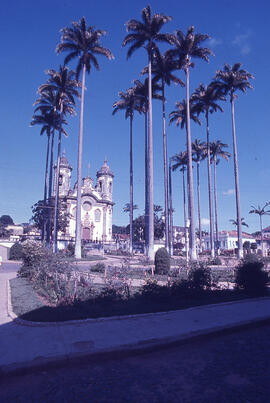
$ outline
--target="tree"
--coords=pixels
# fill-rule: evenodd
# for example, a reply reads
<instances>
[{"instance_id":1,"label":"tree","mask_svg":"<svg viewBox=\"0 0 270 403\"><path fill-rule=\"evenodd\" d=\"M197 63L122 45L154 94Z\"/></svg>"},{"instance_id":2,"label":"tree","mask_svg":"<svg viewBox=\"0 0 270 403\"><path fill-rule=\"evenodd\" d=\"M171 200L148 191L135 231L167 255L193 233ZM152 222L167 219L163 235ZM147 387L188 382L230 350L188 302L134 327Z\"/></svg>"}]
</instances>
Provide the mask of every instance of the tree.
<instances>
[{"instance_id":1,"label":"tree","mask_svg":"<svg viewBox=\"0 0 270 403\"><path fill-rule=\"evenodd\" d=\"M59 119L59 114L56 116L53 110L47 111L39 106L35 110L39 110L40 114L34 114L31 122L31 126L39 125L43 126L41 128L40 135L46 133L47 137L47 143L46 160L45 167L44 190L44 196L43 200L44 206L47 202L48 179L49 161L49 155L51 138L55 129L61 130L63 134L67 136L67 132L63 129L62 124L66 124L66 121L63 120L61 125ZM43 223L41 240L44 241L45 237L46 222L48 219L48 215ZM53 143L51 148L53 150Z\"/></svg>"},{"instance_id":2,"label":"tree","mask_svg":"<svg viewBox=\"0 0 270 403\"><path fill-rule=\"evenodd\" d=\"M249 214L255 214L259 215L260 225L261 241L261 245L262 255L264 255L263 240L263 233L262 220L262 216L266 215L270 215L270 209L266 210L266 206L267 208L270 204L270 202L266 202L262 208L259 204L257 208L255 206L251 206L252 209L249 212Z\"/></svg>"},{"instance_id":3,"label":"tree","mask_svg":"<svg viewBox=\"0 0 270 403\"><path fill-rule=\"evenodd\" d=\"M145 240L145 220L144 215L142 215L138 217L133 221L134 231L134 240L138 242L139 241ZM154 215L154 238L155 240L159 240L163 238L164 237L165 229L165 224L163 218L162 220L162 215L159 216L156 212Z\"/></svg>"},{"instance_id":4,"label":"tree","mask_svg":"<svg viewBox=\"0 0 270 403\"><path fill-rule=\"evenodd\" d=\"M184 221L184 225L186 229L188 226L187 216L186 207L186 195L185 176L185 172L187 169L187 162L188 164L187 157L187 153L185 152L179 152L181 153L174 155L172 158L172 162L174 163L172 166L172 170L174 171L178 169L182 172L182 179L183 193ZM185 231L185 243L186 257L188 261L188 244L187 231ZM188 216L189 218L189 213Z\"/></svg>"},{"instance_id":5,"label":"tree","mask_svg":"<svg viewBox=\"0 0 270 403\"><path fill-rule=\"evenodd\" d=\"M164 194L165 216L165 246L168 250L169 246L169 227L168 204L168 178L167 145L166 127L165 98L165 84L169 86L172 82L181 85L183 88L184 84L183 81L175 75L174 76L173 71L177 69L177 63L173 59L169 51L167 51L162 55L157 47L154 52L153 59L152 71L153 75L153 83L157 82L161 82L162 100L163 133L163 151L164 173ZM145 68L142 73L148 72L148 68Z\"/></svg>"},{"instance_id":6,"label":"tree","mask_svg":"<svg viewBox=\"0 0 270 403\"><path fill-rule=\"evenodd\" d=\"M211 162L213 162L214 168L214 198L215 204L214 202L215 208L215 221L216 243L216 248L218 251L219 247L219 242L218 221L218 216L217 197L216 174L216 167L220 160L216 157L220 157L223 158L227 161L228 161L231 155L230 153L222 149L228 147L228 145L223 143L218 140L210 143L210 148Z\"/></svg>"},{"instance_id":7,"label":"tree","mask_svg":"<svg viewBox=\"0 0 270 403\"><path fill-rule=\"evenodd\" d=\"M123 212L130 212L131 208L130 210L130 203L126 203L124 207L123 208ZM133 209L132 209L133 211L139 208L138 207L136 204L133 204Z\"/></svg>"},{"instance_id":8,"label":"tree","mask_svg":"<svg viewBox=\"0 0 270 403\"><path fill-rule=\"evenodd\" d=\"M32 206L32 213L31 222L35 224L36 227L41 231L43 227L43 223L47 216L47 210L50 208L54 208L54 206L50 207L50 206L44 204L43 200L40 200ZM61 198L59 201L58 210L58 228L57 230L64 233L66 229L69 224L70 215L67 212L67 203L66 199ZM54 231L54 223L52 223L51 231Z\"/></svg>"},{"instance_id":9,"label":"tree","mask_svg":"<svg viewBox=\"0 0 270 403\"><path fill-rule=\"evenodd\" d=\"M152 15L150 6L149 5L142 10L142 22L132 19L127 22L126 27L128 34L123 41L122 46L131 45L128 50L127 57L128 58L138 49L142 47L146 49L148 56L148 137L148 166L149 210L149 226L148 224L149 235L148 256L152 261L154 258L154 229L153 198L153 150L152 127L152 62L153 52L157 47L156 42L169 42L170 36L169 34L161 34L160 31L164 24L171 20L171 17L160 14L156 14Z\"/></svg>"},{"instance_id":10,"label":"tree","mask_svg":"<svg viewBox=\"0 0 270 403\"><path fill-rule=\"evenodd\" d=\"M12 216L6 215L2 215L0 218L0 224L6 227L6 226L10 225L14 225L14 222L12 218L10 217Z\"/></svg>"},{"instance_id":11,"label":"tree","mask_svg":"<svg viewBox=\"0 0 270 403\"><path fill-rule=\"evenodd\" d=\"M195 63L191 62L191 58L198 58L209 62L209 57L212 53L210 49L199 47L204 42L210 37L205 34L195 34L193 25L188 28L186 36L181 30L177 30L172 37L171 42L174 46L174 47L171 51L172 56L178 60L178 66L184 70L186 77L186 110L187 132L187 152L188 164L187 168L189 189L188 187L188 196L190 215L190 257L193 261L197 259L196 243L195 224L194 197L193 184L192 161L191 136L190 127L190 113L189 90L189 72L191 67L193 68Z\"/></svg>"},{"instance_id":12,"label":"tree","mask_svg":"<svg viewBox=\"0 0 270 403\"><path fill-rule=\"evenodd\" d=\"M149 219L149 199L148 195L149 191L148 186L148 132L147 128L148 122L148 118L147 120L149 102L148 99L148 78L146 78L143 83L138 79L133 81L135 85L134 89L138 102L138 106L140 111L144 114L145 118L145 222L146 220L145 227L145 240L146 248L148 251L149 239L149 233L148 229ZM162 89L157 83L152 81L152 86L151 84L152 92L152 99L157 99L161 100L163 98L157 93Z\"/></svg>"},{"instance_id":13,"label":"tree","mask_svg":"<svg viewBox=\"0 0 270 403\"><path fill-rule=\"evenodd\" d=\"M186 102L184 99L180 102L176 102L176 105L175 103L177 109L171 112L169 116L170 118L170 125L172 122L176 122L177 128L179 125L181 129L186 128L186 136L188 136L187 127L187 111ZM190 105L189 109L190 113L190 119L191 119L196 123L200 125L201 125L200 119L198 117L198 112L197 105L194 104L192 97L191 97L189 101ZM184 208L184 223L185 227L187 224L186 207L185 207ZM185 153L185 164L186 166L188 161L187 158L187 153ZM189 176L187 176L187 180L188 190L189 188ZM190 205L187 207L189 208L188 217L190 220ZM185 168L182 166L181 170L184 176L184 174ZM187 261L188 259L188 254L190 252L186 250L187 256ZM186 248L187 248L188 243L186 238ZM185 206L185 195L184 196L184 206ZM177 166L174 170L178 168ZM184 182L184 178L183 176L183 180ZM177 163L177 158L176 161Z\"/></svg>"},{"instance_id":14,"label":"tree","mask_svg":"<svg viewBox=\"0 0 270 403\"><path fill-rule=\"evenodd\" d=\"M237 227L238 227L238 220L236 219L231 219L229 220L232 224L233 225ZM247 223L243 220L245 220L242 216L241 221L241 226L249 227Z\"/></svg>"},{"instance_id":15,"label":"tree","mask_svg":"<svg viewBox=\"0 0 270 403\"><path fill-rule=\"evenodd\" d=\"M139 111L137 104L137 98L135 92L133 88L129 88L126 93L122 92L119 93L120 100L115 102L113 105L114 110L113 111L113 115L120 110L124 110L126 119L130 118L130 201L129 206L132 206L132 208L129 208L130 228L130 253L133 254L133 133L132 128L133 130L133 124L134 112L135 110Z\"/></svg>"},{"instance_id":16,"label":"tree","mask_svg":"<svg viewBox=\"0 0 270 403\"><path fill-rule=\"evenodd\" d=\"M6 238L10 236L11 232L10 230L7 230L7 226L12 225L14 225L13 219L8 215L2 215L0 218L0 238Z\"/></svg>"},{"instance_id":17,"label":"tree","mask_svg":"<svg viewBox=\"0 0 270 403\"><path fill-rule=\"evenodd\" d=\"M240 199L239 179L238 160L236 137L235 124L234 101L237 97L236 92L239 91L246 93L247 89L251 89L252 87L248 79L254 79L254 76L245 70L241 68L241 63L237 63L232 66L232 68L229 64L225 64L223 70L217 70L215 78L217 84L224 94L230 96L232 122L233 144L234 166L235 189L236 197L236 209L238 224L237 228L238 236L238 258L243 257L242 236L241 220Z\"/></svg>"},{"instance_id":18,"label":"tree","mask_svg":"<svg viewBox=\"0 0 270 403\"><path fill-rule=\"evenodd\" d=\"M43 115L51 115L53 118L51 129L51 136L50 155L49 172L48 195L48 205L51 206L52 190L53 169L54 159L53 157L54 153L54 140L55 130L57 130L56 126L58 126L60 122L60 117L59 113L57 109L58 100L55 92L51 89L41 90L39 88L38 93L40 94L40 98L35 101L34 106L36 106L34 111L35 113L39 112ZM51 222L51 215L52 211L51 207L48 211L47 222L46 235L46 239L47 247L50 247ZM68 107L66 104L63 105ZM45 188L44 191L45 194Z\"/></svg>"},{"instance_id":19,"label":"tree","mask_svg":"<svg viewBox=\"0 0 270 403\"><path fill-rule=\"evenodd\" d=\"M89 75L92 65L99 71L100 67L96 55L102 55L106 57L110 60L114 58L112 52L108 49L101 46L100 40L107 32L103 30L97 30L92 26L87 27L85 17L83 17L77 22L72 22L72 27L66 27L61 30L61 39L56 48L56 53L69 52L64 61L65 65L74 59L78 59L78 62L76 70L76 79L78 80L82 71L81 103L80 116L80 126L78 140L77 182L77 195L76 218L76 229L75 252L75 257L80 260L81 257L81 193L82 171L82 155L83 133L84 100L85 86L85 79L86 71Z\"/></svg>"},{"instance_id":20,"label":"tree","mask_svg":"<svg viewBox=\"0 0 270 403\"><path fill-rule=\"evenodd\" d=\"M55 198L54 221L54 251L57 252L58 214L59 192L60 157L61 155L61 142L63 130L63 117L66 112L74 116L75 110L73 106L75 105L75 97L79 97L79 93L78 89L79 85L78 81L74 79L74 72L65 66L60 66L59 71L52 69L45 71L50 76L47 82L39 87L39 92L41 93L48 91L54 92L56 97L56 108L59 113L58 138L57 157L56 180Z\"/></svg>"},{"instance_id":21,"label":"tree","mask_svg":"<svg viewBox=\"0 0 270 403\"><path fill-rule=\"evenodd\" d=\"M205 142L201 142L200 140L196 139L195 140L192 144L192 156L193 160L196 164L197 170L197 195L198 213L199 233L200 246L200 250L201 252L202 244L202 235L201 224L200 203L200 177L199 170L201 161L203 161L206 157L206 146Z\"/></svg>"},{"instance_id":22,"label":"tree","mask_svg":"<svg viewBox=\"0 0 270 403\"><path fill-rule=\"evenodd\" d=\"M206 120L206 147L207 157L208 179L208 189L209 209L210 231L210 243L211 255L213 258L215 254L214 249L214 229L213 220L212 197L212 189L211 166L210 152L209 129L209 113L211 113L219 111L223 112L223 110L217 102L225 99L215 83L211 83L206 87L202 84L196 89L192 97L193 101L196 105L199 113L204 113Z\"/></svg>"}]
</instances>

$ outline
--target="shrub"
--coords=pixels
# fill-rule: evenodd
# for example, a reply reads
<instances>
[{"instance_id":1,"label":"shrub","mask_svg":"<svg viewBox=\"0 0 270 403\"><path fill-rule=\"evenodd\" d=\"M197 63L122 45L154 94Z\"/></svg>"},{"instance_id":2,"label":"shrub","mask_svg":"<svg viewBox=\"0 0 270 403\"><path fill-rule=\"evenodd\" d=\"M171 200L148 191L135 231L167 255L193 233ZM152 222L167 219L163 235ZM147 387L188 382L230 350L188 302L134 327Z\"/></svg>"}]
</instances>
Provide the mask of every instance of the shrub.
<instances>
[{"instance_id":1,"label":"shrub","mask_svg":"<svg viewBox=\"0 0 270 403\"><path fill-rule=\"evenodd\" d=\"M155 255L155 274L160 274L160 275L164 274L167 275L170 269L170 257L166 248L159 248Z\"/></svg>"},{"instance_id":2,"label":"shrub","mask_svg":"<svg viewBox=\"0 0 270 403\"><path fill-rule=\"evenodd\" d=\"M242 260L242 264L249 263L256 263L260 261L259 257L256 255L252 253L247 253L245 257Z\"/></svg>"},{"instance_id":3,"label":"shrub","mask_svg":"<svg viewBox=\"0 0 270 403\"><path fill-rule=\"evenodd\" d=\"M41 261L45 260L51 256L52 252L44 246L41 242L32 240L27 240L22 243L22 251L23 255L22 257L23 263L17 274L18 277L24 277L32 280L35 275L37 271L37 267Z\"/></svg>"},{"instance_id":4,"label":"shrub","mask_svg":"<svg viewBox=\"0 0 270 403\"><path fill-rule=\"evenodd\" d=\"M255 262L245 262L238 266L236 273L235 284L235 288L251 296L259 296L267 294L267 285L269 281L268 273L263 270L264 264L259 261Z\"/></svg>"},{"instance_id":5,"label":"shrub","mask_svg":"<svg viewBox=\"0 0 270 403\"><path fill-rule=\"evenodd\" d=\"M212 284L211 279L211 274L210 269L203 264L201 263L194 263L191 267L191 269L188 275L188 279L190 283L190 287L194 290L200 291L208 289L210 289Z\"/></svg>"},{"instance_id":6,"label":"shrub","mask_svg":"<svg viewBox=\"0 0 270 403\"><path fill-rule=\"evenodd\" d=\"M213 258L208 260L208 265L222 265L222 263L221 259L217 256Z\"/></svg>"},{"instance_id":7,"label":"shrub","mask_svg":"<svg viewBox=\"0 0 270 403\"><path fill-rule=\"evenodd\" d=\"M163 300L168 298L170 294L170 290L168 286L164 286L158 285L156 281L150 280L148 280L145 285L144 284L140 291L137 295L141 297L146 299L157 300Z\"/></svg>"},{"instance_id":8,"label":"shrub","mask_svg":"<svg viewBox=\"0 0 270 403\"><path fill-rule=\"evenodd\" d=\"M21 260L23 257L23 248L21 243L17 242L10 248L10 254L9 259L12 260Z\"/></svg>"},{"instance_id":9,"label":"shrub","mask_svg":"<svg viewBox=\"0 0 270 403\"><path fill-rule=\"evenodd\" d=\"M104 287L106 288L103 288L98 296L97 295L96 302L106 303L109 303L122 300L123 298L123 296L119 290L112 288L108 287Z\"/></svg>"},{"instance_id":10,"label":"shrub","mask_svg":"<svg viewBox=\"0 0 270 403\"><path fill-rule=\"evenodd\" d=\"M173 282L170 289L171 295L174 297L181 297L179 298L187 297L191 297L194 292L192 289L192 285L191 281L183 279L182 280L178 280Z\"/></svg>"},{"instance_id":11,"label":"shrub","mask_svg":"<svg viewBox=\"0 0 270 403\"><path fill-rule=\"evenodd\" d=\"M96 263L95 265L91 266L91 271L93 272L104 273L105 271L105 264L103 263Z\"/></svg>"},{"instance_id":12,"label":"shrub","mask_svg":"<svg viewBox=\"0 0 270 403\"><path fill-rule=\"evenodd\" d=\"M73 257L75 252L75 244L73 243L69 243L67 246L66 251L66 255L70 257Z\"/></svg>"}]
</instances>

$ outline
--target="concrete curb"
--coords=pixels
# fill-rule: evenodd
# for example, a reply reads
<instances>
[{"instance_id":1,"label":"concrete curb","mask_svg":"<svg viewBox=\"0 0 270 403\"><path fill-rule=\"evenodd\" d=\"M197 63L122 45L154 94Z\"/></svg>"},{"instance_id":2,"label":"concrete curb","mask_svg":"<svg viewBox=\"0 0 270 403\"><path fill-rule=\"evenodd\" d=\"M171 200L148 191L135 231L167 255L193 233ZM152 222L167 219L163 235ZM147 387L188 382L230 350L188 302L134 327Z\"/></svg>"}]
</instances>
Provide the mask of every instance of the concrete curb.
<instances>
[{"instance_id":1,"label":"concrete curb","mask_svg":"<svg viewBox=\"0 0 270 403\"><path fill-rule=\"evenodd\" d=\"M177 310L148 313L139 314L123 315L107 317L93 318L82 319L76 320L72 320L60 322L40 322L28 321L20 318L13 312L12 307L11 297L10 280L8 280L8 288L7 286L8 294L8 315L12 320L21 325L35 327L42 327L63 326L75 324L85 324L103 322L114 321L119 320L134 319L148 317L156 317L165 315L171 313L177 312ZM253 301L270 300L270 297L258 297L260 298L249 299L245 299L220 303L211 304L196 306L180 310L178 311L186 311L199 310L204 309L208 307L211 308L217 306L228 306L228 305L245 303L251 300Z\"/></svg>"},{"instance_id":2,"label":"concrete curb","mask_svg":"<svg viewBox=\"0 0 270 403\"><path fill-rule=\"evenodd\" d=\"M270 323L270 315L263 318L245 321L230 325L218 326L204 330L195 331L183 335L179 335L168 338L153 339L143 340L137 343L127 344L121 345L116 348L102 349L91 352L85 352L85 351L48 357L38 357L31 361L0 366L0 379L11 375L15 376L28 374L34 372L52 368L60 368L68 365L72 366L89 362L96 362L105 361L158 351L164 349L176 347L191 342L202 341L207 338L242 330L249 329L253 327L263 326Z\"/></svg>"}]
</instances>

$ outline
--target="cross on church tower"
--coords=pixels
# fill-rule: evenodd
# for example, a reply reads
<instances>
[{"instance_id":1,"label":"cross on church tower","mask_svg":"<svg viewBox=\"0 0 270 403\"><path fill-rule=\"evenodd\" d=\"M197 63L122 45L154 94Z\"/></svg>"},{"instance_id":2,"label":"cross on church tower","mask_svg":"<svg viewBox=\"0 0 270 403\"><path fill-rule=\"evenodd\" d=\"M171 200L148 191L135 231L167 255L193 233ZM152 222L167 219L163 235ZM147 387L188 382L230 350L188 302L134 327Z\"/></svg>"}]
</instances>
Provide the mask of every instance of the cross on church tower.
<instances>
[{"instance_id":1,"label":"cross on church tower","mask_svg":"<svg viewBox=\"0 0 270 403\"><path fill-rule=\"evenodd\" d=\"M90 161L88 164L88 177L90 177Z\"/></svg>"}]
</instances>

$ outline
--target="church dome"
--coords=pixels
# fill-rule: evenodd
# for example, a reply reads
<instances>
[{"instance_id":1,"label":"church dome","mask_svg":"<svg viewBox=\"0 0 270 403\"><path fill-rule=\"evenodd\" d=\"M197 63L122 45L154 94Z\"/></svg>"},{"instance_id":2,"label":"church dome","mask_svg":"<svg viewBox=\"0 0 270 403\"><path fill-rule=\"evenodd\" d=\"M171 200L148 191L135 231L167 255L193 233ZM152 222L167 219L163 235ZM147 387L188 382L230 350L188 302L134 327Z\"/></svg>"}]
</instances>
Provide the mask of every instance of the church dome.
<instances>
[{"instance_id":1,"label":"church dome","mask_svg":"<svg viewBox=\"0 0 270 403\"><path fill-rule=\"evenodd\" d=\"M97 173L97 177L104 175L109 175L113 177L114 177L114 175L112 171L110 169L108 165L108 163L106 159L105 159L104 163L100 169Z\"/></svg>"}]
</instances>

